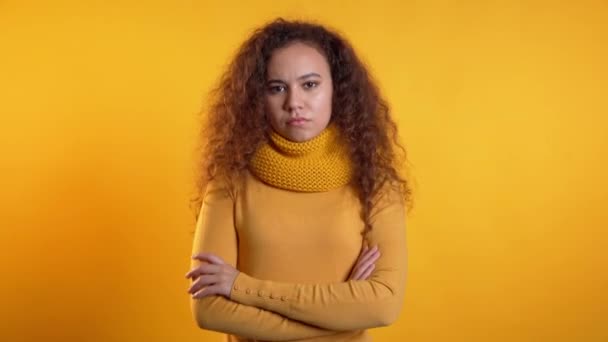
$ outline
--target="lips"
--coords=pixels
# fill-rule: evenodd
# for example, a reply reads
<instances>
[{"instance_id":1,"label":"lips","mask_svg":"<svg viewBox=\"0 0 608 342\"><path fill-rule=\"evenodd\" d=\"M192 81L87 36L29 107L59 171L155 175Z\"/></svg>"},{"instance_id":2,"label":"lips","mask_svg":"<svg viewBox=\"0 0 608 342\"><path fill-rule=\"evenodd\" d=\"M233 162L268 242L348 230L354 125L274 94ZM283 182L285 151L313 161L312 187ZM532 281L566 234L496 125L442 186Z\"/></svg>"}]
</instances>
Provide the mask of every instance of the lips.
<instances>
[{"instance_id":1,"label":"lips","mask_svg":"<svg viewBox=\"0 0 608 342\"><path fill-rule=\"evenodd\" d=\"M294 125L298 124L302 124L309 121L309 119L301 118L294 118L287 121L287 124Z\"/></svg>"}]
</instances>

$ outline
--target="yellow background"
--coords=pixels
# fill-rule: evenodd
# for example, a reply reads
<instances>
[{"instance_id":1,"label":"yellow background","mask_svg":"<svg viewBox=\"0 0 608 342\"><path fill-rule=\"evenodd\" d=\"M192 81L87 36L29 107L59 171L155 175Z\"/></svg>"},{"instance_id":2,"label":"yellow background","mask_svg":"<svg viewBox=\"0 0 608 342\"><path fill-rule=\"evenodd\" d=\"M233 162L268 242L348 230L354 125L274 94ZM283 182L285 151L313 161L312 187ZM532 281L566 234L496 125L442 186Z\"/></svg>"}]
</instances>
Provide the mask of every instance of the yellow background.
<instances>
[{"instance_id":1,"label":"yellow background","mask_svg":"<svg viewBox=\"0 0 608 342\"><path fill-rule=\"evenodd\" d=\"M409 277L406 302L400 319L392 327L371 330L377 341L608 341L608 3L604 1L271 1L4 1L0 1L0 194L1 198L0 257L0 340L5 341L165 341L220 341L220 334L198 330L189 310L187 271L191 249L193 218L188 206L194 170L192 155L201 103L235 49L254 27L277 16L320 20L346 34L369 65L392 106L409 153L417 200L409 220Z\"/></svg>"}]
</instances>

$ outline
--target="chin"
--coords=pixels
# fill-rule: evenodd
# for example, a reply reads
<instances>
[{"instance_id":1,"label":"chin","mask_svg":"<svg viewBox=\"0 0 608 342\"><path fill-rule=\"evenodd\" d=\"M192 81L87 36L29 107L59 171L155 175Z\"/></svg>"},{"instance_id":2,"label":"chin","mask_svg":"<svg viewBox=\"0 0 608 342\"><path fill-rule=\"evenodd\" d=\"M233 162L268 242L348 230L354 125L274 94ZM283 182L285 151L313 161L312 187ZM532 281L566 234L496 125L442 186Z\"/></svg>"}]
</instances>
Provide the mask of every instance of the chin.
<instances>
[{"instance_id":1,"label":"chin","mask_svg":"<svg viewBox=\"0 0 608 342\"><path fill-rule=\"evenodd\" d=\"M301 134L291 134L286 137L286 138L291 141L296 142L304 142L311 139L307 135Z\"/></svg>"},{"instance_id":2,"label":"chin","mask_svg":"<svg viewBox=\"0 0 608 342\"><path fill-rule=\"evenodd\" d=\"M282 136L288 140L295 142L303 142L311 139L311 133L306 130L298 129L294 129L290 127L284 127L286 128L281 131L283 132L279 132Z\"/></svg>"}]
</instances>

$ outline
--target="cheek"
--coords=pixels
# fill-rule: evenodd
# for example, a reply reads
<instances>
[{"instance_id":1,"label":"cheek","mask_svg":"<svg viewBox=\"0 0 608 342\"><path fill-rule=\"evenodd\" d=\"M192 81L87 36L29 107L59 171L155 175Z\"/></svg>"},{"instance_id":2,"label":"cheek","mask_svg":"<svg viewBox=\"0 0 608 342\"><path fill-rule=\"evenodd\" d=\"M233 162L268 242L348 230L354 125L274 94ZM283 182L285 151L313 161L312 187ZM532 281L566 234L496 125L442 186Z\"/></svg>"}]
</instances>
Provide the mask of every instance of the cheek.
<instances>
[{"instance_id":1,"label":"cheek","mask_svg":"<svg viewBox=\"0 0 608 342\"><path fill-rule=\"evenodd\" d=\"M328 92L324 92L320 95L316 104L316 105L318 112L328 116L331 115L332 105L332 92L330 91Z\"/></svg>"},{"instance_id":2,"label":"cheek","mask_svg":"<svg viewBox=\"0 0 608 342\"><path fill-rule=\"evenodd\" d=\"M267 97L265 100L265 105L266 111L271 112L276 112L278 107L278 103L277 99L271 97Z\"/></svg>"},{"instance_id":3,"label":"cheek","mask_svg":"<svg viewBox=\"0 0 608 342\"><path fill-rule=\"evenodd\" d=\"M271 122L277 122L281 115L282 111L281 105L279 99L275 98L266 98L265 103L266 114Z\"/></svg>"}]
</instances>

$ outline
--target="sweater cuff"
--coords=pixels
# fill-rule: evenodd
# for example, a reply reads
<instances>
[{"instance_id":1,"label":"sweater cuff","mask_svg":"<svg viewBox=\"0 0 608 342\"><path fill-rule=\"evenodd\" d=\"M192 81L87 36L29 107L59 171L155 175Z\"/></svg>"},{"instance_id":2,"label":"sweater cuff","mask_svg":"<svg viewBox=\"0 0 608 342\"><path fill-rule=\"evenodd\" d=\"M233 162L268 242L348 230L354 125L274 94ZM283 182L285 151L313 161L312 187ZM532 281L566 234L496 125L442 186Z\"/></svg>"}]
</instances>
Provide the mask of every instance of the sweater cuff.
<instances>
[{"instance_id":1,"label":"sweater cuff","mask_svg":"<svg viewBox=\"0 0 608 342\"><path fill-rule=\"evenodd\" d=\"M230 299L241 304L260 308L272 311L279 307L286 308L289 304L290 299L289 289L285 288L277 284L273 286L272 282L268 281L259 280L249 276L242 272L239 272L232 287L230 295Z\"/></svg>"}]
</instances>

